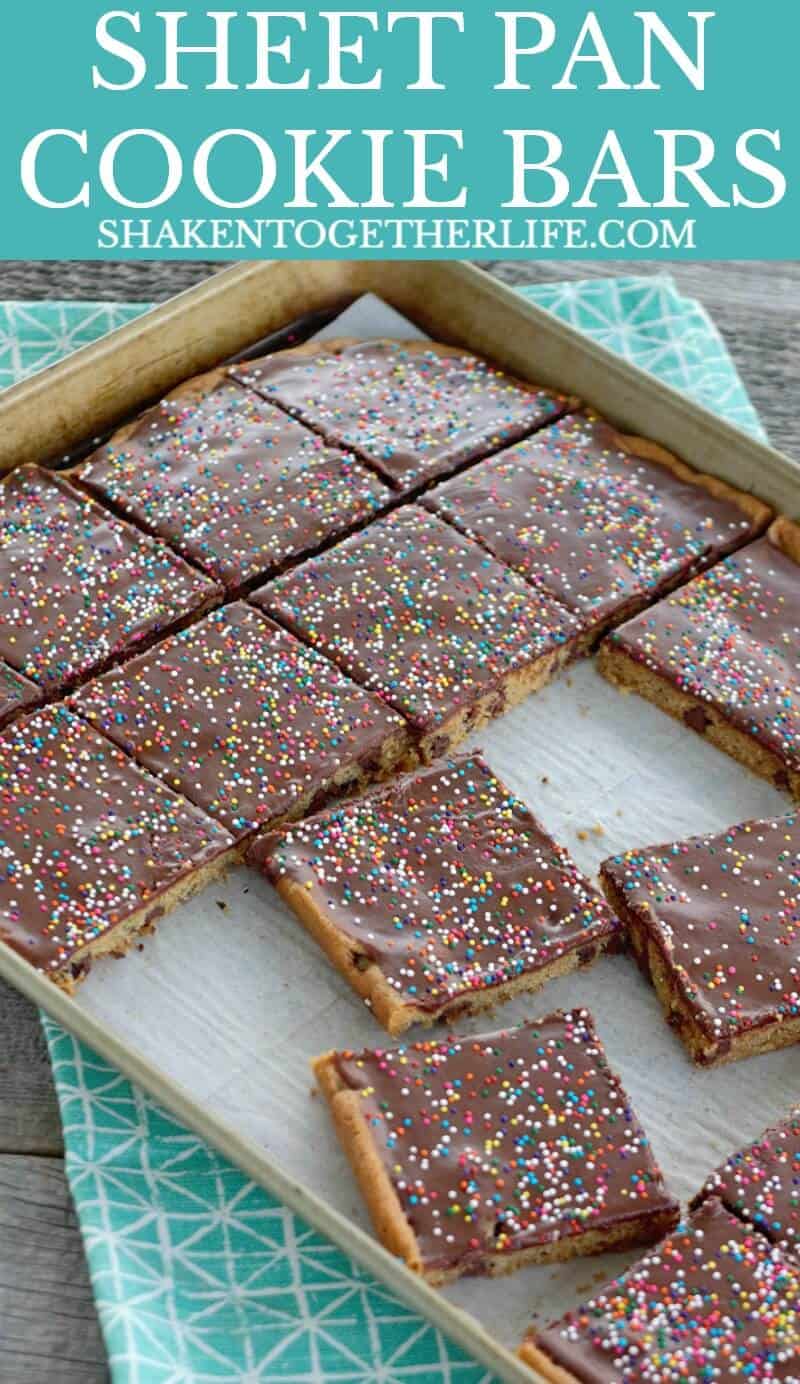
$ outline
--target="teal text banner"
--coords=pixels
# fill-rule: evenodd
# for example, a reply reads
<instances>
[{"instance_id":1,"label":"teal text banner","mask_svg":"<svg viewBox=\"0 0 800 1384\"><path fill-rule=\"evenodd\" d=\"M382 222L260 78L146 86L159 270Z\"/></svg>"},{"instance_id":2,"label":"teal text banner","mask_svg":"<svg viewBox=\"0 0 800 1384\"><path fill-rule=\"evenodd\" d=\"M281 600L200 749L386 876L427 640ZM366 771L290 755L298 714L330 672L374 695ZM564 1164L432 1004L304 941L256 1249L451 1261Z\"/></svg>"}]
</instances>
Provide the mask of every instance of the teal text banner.
<instances>
[{"instance_id":1,"label":"teal text banner","mask_svg":"<svg viewBox=\"0 0 800 1384\"><path fill-rule=\"evenodd\" d=\"M652 10L625 0L540 0L537 8L513 10L475 0L352 8L215 9L187 0L179 10L127 0L114 10L100 0L33 0L5 7L3 137L0 147L1 258L508 257L795 258L799 245L797 64L800 7L785 0L725 0L713 11L664 0Z\"/></svg>"}]
</instances>

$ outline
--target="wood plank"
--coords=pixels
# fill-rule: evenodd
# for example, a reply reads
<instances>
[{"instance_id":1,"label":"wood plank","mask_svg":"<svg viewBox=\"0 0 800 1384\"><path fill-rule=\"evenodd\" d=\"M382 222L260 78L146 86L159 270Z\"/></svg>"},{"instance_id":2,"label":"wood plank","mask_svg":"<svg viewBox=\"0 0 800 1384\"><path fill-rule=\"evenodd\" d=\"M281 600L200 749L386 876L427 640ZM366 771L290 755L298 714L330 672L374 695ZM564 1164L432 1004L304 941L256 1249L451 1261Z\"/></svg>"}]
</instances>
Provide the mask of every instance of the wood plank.
<instances>
[{"instance_id":1,"label":"wood plank","mask_svg":"<svg viewBox=\"0 0 800 1384\"><path fill-rule=\"evenodd\" d=\"M57 1155L64 1151L57 1104L46 1046L36 1008L0 979L0 1153L26 1153Z\"/></svg>"},{"instance_id":2,"label":"wood plank","mask_svg":"<svg viewBox=\"0 0 800 1384\"><path fill-rule=\"evenodd\" d=\"M76 1220L60 1159L2 1156L0 1160L0 1378L10 1384L40 1384L46 1379L63 1384L105 1384L109 1375Z\"/></svg>"},{"instance_id":3,"label":"wood plank","mask_svg":"<svg viewBox=\"0 0 800 1384\"><path fill-rule=\"evenodd\" d=\"M170 261L121 262L107 261L44 262L0 261L0 300L71 300L151 302L164 300L201 281L226 265L219 263Z\"/></svg>"}]
</instances>

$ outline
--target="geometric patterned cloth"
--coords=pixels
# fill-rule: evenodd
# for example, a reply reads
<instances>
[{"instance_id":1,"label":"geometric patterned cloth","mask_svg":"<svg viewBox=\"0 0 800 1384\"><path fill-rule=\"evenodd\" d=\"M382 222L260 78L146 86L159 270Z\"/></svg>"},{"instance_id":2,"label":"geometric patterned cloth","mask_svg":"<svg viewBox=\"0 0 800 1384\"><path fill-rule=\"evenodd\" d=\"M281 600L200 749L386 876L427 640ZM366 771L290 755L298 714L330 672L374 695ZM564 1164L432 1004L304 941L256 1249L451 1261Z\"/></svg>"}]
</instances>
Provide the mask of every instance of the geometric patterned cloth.
<instances>
[{"instance_id":1,"label":"geometric patterned cloth","mask_svg":"<svg viewBox=\"0 0 800 1384\"><path fill-rule=\"evenodd\" d=\"M219 1384L223 1381L360 1384L489 1384L489 1375L328 1241L181 1126L117 1072L49 1020L44 1021L61 1108L69 1182L79 1217L113 1378L126 1384Z\"/></svg>"},{"instance_id":2,"label":"geometric patterned cloth","mask_svg":"<svg viewBox=\"0 0 800 1384\"><path fill-rule=\"evenodd\" d=\"M524 295L604 345L763 441L767 436L717 328L700 302L681 295L668 275L649 278L629 277L536 285L520 290Z\"/></svg>"},{"instance_id":3,"label":"geometric patterned cloth","mask_svg":"<svg viewBox=\"0 0 800 1384\"><path fill-rule=\"evenodd\" d=\"M32 374L54 364L65 356L133 320L147 310L148 304L71 302L67 303L43 302L8 302L0 306L0 388L7 387Z\"/></svg>"},{"instance_id":4,"label":"geometric patterned cloth","mask_svg":"<svg viewBox=\"0 0 800 1384\"><path fill-rule=\"evenodd\" d=\"M492 1384L485 1371L329 1242L177 1123L119 1073L43 1016L63 1122L67 1172L82 1231L99 1314L115 1384L220 1384L224 1381L373 1384ZM535 301L761 438L764 432L715 327L699 304L680 296L667 276L537 285L521 290ZM0 388L38 370L144 311L144 304L0 304Z\"/></svg>"}]
</instances>

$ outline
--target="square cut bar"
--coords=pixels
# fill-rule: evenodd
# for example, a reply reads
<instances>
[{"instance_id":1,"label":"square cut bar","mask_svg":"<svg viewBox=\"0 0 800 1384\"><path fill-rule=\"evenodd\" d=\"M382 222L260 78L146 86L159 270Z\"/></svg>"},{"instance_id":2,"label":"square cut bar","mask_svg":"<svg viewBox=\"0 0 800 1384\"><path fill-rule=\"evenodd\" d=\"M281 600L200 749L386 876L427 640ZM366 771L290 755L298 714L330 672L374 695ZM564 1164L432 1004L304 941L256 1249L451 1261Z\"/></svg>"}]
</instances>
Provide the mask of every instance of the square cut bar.
<instances>
[{"instance_id":1,"label":"square cut bar","mask_svg":"<svg viewBox=\"0 0 800 1384\"><path fill-rule=\"evenodd\" d=\"M486 362L454 347L428 342L383 340L363 342L344 339L321 344L313 343L231 367L230 374L321 433L329 442L362 455L397 491L407 494L515 441L566 411L575 401L514 379Z\"/></svg>"},{"instance_id":2,"label":"square cut bar","mask_svg":"<svg viewBox=\"0 0 800 1384\"><path fill-rule=\"evenodd\" d=\"M8 723L24 711L33 709L42 699L42 690L8 665L0 661L0 729L4 728Z\"/></svg>"},{"instance_id":3,"label":"square cut bar","mask_svg":"<svg viewBox=\"0 0 800 1384\"><path fill-rule=\"evenodd\" d=\"M598 660L599 670L623 691L636 691L763 777L800 798L800 526L780 517L772 525L767 536L744 548L616 631L601 647Z\"/></svg>"},{"instance_id":4,"label":"square cut bar","mask_svg":"<svg viewBox=\"0 0 800 1384\"><path fill-rule=\"evenodd\" d=\"M534 591L521 577L491 557L477 544L421 508L409 504L256 592L252 599L262 609L336 661L352 677L373 690L411 722L420 739L420 751L427 760L447 752L459 739L545 684L580 649L583 627L578 619L548 595Z\"/></svg>"},{"instance_id":5,"label":"square cut bar","mask_svg":"<svg viewBox=\"0 0 800 1384\"><path fill-rule=\"evenodd\" d=\"M300 816L320 797L359 786L391 770L412 748L406 723L314 650L308 648L242 601L211 613L200 622L83 688L73 699L74 708L143 766L220 822L242 843L258 828Z\"/></svg>"},{"instance_id":6,"label":"square cut bar","mask_svg":"<svg viewBox=\"0 0 800 1384\"><path fill-rule=\"evenodd\" d=\"M594 624L597 634L631 615L700 569L762 533L772 514L766 506L715 478L698 473L652 442L619 434L597 414L587 411L567 416L528 439L434 488L425 498L425 505L483 544L492 554Z\"/></svg>"},{"instance_id":7,"label":"square cut bar","mask_svg":"<svg viewBox=\"0 0 800 1384\"><path fill-rule=\"evenodd\" d=\"M382 1244L432 1283L441 1284L465 1274L501 1274L529 1263L544 1263L655 1241L677 1223L678 1205L667 1193L649 1145L617 1077L611 1070L588 1011L579 1010L480 1037L444 1037L388 1050L328 1053L313 1062L314 1069Z\"/></svg>"},{"instance_id":8,"label":"square cut bar","mask_svg":"<svg viewBox=\"0 0 800 1384\"><path fill-rule=\"evenodd\" d=\"M723 832L626 853L604 861L600 878L607 897L626 929L643 970L650 977L668 1019L686 1045L693 1060L704 1065L751 1056L800 1041L800 815L790 815L738 824Z\"/></svg>"},{"instance_id":9,"label":"square cut bar","mask_svg":"<svg viewBox=\"0 0 800 1384\"><path fill-rule=\"evenodd\" d=\"M521 1358L552 1384L663 1384L685 1380L688 1384L739 1384L743 1381L798 1383L800 1354L800 1269L760 1235L728 1214L718 1201L711 1201L659 1245L579 1308L545 1329L533 1330L520 1349Z\"/></svg>"},{"instance_id":10,"label":"square cut bar","mask_svg":"<svg viewBox=\"0 0 800 1384\"><path fill-rule=\"evenodd\" d=\"M478 754L470 754L435 765L254 843L248 858L274 882L279 893L391 1035L400 1034L416 1022L428 1025L459 1012L481 1010L589 963L618 939L620 927L603 900L578 870L565 848L552 839L525 805L500 782Z\"/></svg>"},{"instance_id":11,"label":"square cut bar","mask_svg":"<svg viewBox=\"0 0 800 1384\"><path fill-rule=\"evenodd\" d=\"M124 753L62 705L42 709L10 725L0 736L0 834L3 846L0 870L0 939L63 988L71 990L96 955L121 955L166 912L218 876L232 858L233 839L223 827L135 765Z\"/></svg>"},{"instance_id":12,"label":"square cut bar","mask_svg":"<svg viewBox=\"0 0 800 1384\"><path fill-rule=\"evenodd\" d=\"M11 473L0 488L0 657L38 685L48 696L62 692L217 603L223 595L221 588L201 575L165 546L118 519L63 478L34 466L25 466Z\"/></svg>"},{"instance_id":13,"label":"square cut bar","mask_svg":"<svg viewBox=\"0 0 800 1384\"><path fill-rule=\"evenodd\" d=\"M733 1215L749 1223L796 1260L800 1257L800 1107L796 1107L783 1123L767 1129L756 1141L735 1153L711 1175L692 1204L693 1209L712 1197L718 1197Z\"/></svg>"},{"instance_id":14,"label":"square cut bar","mask_svg":"<svg viewBox=\"0 0 800 1384\"><path fill-rule=\"evenodd\" d=\"M120 431L98 452L74 472L76 479L128 518L165 541L235 595L365 522L394 497L360 460L326 444L322 438L220 371L192 380Z\"/></svg>"}]
</instances>

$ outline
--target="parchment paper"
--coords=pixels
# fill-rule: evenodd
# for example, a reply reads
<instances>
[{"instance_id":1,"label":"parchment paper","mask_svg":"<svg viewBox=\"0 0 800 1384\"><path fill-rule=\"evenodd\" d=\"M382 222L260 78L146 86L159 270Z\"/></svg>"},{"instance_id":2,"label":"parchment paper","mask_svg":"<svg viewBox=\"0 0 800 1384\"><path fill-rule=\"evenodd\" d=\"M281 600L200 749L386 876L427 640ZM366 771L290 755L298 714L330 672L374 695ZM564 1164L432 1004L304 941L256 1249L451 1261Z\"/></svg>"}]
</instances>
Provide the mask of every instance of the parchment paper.
<instances>
[{"instance_id":1,"label":"parchment paper","mask_svg":"<svg viewBox=\"0 0 800 1384\"><path fill-rule=\"evenodd\" d=\"M188 1089L197 1101L258 1142L290 1173L361 1226L369 1221L321 1100L313 1098L308 1059L327 1048L381 1045L391 1042L260 875L240 867L227 880L171 914L139 953L98 964L78 992L77 1002ZM619 694L586 662L466 743L480 746L495 771L525 800L593 878L602 859L619 850L667 841L790 810L788 799L644 701ZM708 1072L696 1071L666 1024L654 994L631 959L617 956L498 1009L493 1016L459 1022L457 1032L480 1032L578 1005L592 1009L610 1058L628 1090L673 1192L685 1202L720 1158L757 1134L800 1097L796 1048ZM523 1271L500 1280L466 1279L444 1291L513 1349L533 1316L545 1322L559 1315L636 1257L630 1252ZM320 335L421 337L421 333L372 296L351 307Z\"/></svg>"}]
</instances>

